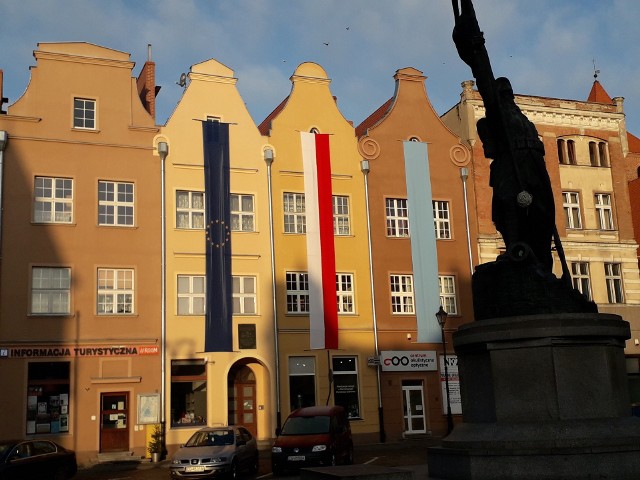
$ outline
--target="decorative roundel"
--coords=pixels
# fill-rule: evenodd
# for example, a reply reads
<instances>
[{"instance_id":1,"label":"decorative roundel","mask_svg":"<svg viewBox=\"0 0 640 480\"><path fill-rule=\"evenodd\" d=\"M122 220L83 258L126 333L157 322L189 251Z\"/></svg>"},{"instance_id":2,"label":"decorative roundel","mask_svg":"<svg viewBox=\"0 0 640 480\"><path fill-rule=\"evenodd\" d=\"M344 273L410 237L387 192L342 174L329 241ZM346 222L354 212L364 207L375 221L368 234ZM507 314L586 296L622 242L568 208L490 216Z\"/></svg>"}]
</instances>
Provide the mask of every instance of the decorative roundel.
<instances>
[{"instance_id":1,"label":"decorative roundel","mask_svg":"<svg viewBox=\"0 0 640 480\"><path fill-rule=\"evenodd\" d=\"M452 162L456 165L461 167L466 165L470 162L470 157L469 150L461 145L455 145L450 148L450 158Z\"/></svg>"},{"instance_id":2,"label":"decorative roundel","mask_svg":"<svg viewBox=\"0 0 640 480\"><path fill-rule=\"evenodd\" d=\"M380 153L380 147L377 141L368 137L365 137L360 140L358 144L358 149L363 158L368 160L372 160L378 157Z\"/></svg>"},{"instance_id":3,"label":"decorative roundel","mask_svg":"<svg viewBox=\"0 0 640 480\"><path fill-rule=\"evenodd\" d=\"M207 226L206 231L206 239L210 246L217 248L221 248L225 246L230 240L230 230L229 226L225 224L224 220L216 219L210 221Z\"/></svg>"}]
</instances>

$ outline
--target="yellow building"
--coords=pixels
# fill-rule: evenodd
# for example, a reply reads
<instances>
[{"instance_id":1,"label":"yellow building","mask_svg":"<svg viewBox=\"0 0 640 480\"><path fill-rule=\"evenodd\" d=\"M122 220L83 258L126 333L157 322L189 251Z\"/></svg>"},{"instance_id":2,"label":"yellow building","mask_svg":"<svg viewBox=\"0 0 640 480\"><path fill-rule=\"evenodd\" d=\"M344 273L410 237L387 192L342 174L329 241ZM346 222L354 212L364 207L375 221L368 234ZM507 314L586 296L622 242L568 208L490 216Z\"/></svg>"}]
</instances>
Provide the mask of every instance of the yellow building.
<instances>
[{"instance_id":1,"label":"yellow building","mask_svg":"<svg viewBox=\"0 0 640 480\"><path fill-rule=\"evenodd\" d=\"M187 440L195 430L205 425L243 424L261 440L272 439L275 429L276 402L273 307L267 171L264 155L265 141L253 122L237 89L233 71L215 60L209 60L192 66L184 81L185 93L156 141L168 143L168 154L165 161L166 237L166 319L165 416L167 431L166 442L170 451ZM205 205L202 121L229 123L233 301L233 352L205 352Z\"/></svg>"},{"instance_id":2,"label":"yellow building","mask_svg":"<svg viewBox=\"0 0 640 480\"><path fill-rule=\"evenodd\" d=\"M95 462L99 453L146 454L146 423L155 422L153 409L138 408L152 404L159 391L160 339L160 171L158 158L153 155L152 139L158 132L153 116L155 96L154 64L146 61L140 79L132 78L133 63L127 53L85 43L40 43L34 53L37 65L31 68L31 80L24 94L0 118L0 130L9 133L2 157L2 251L0 305L0 375L4 392L0 396L0 423L3 437L50 438L76 451L80 463Z\"/></svg>"},{"instance_id":3,"label":"yellow building","mask_svg":"<svg viewBox=\"0 0 640 480\"><path fill-rule=\"evenodd\" d=\"M354 128L342 115L329 88L330 80L322 67L313 63L303 63L293 72L291 93L260 126L260 131L267 137L274 154L271 178L275 251L275 275L280 377L280 413L283 421L289 412L299 406L331 404L341 404L347 408L356 440L368 437L375 438L379 428L378 414L379 396L376 369L367 366L367 357L375 355L375 342L373 329L368 236L364 185ZM338 302L338 350L310 350L309 290L319 281L308 273L305 198L301 137L301 132L329 134L333 212L336 282Z\"/></svg>"}]
</instances>

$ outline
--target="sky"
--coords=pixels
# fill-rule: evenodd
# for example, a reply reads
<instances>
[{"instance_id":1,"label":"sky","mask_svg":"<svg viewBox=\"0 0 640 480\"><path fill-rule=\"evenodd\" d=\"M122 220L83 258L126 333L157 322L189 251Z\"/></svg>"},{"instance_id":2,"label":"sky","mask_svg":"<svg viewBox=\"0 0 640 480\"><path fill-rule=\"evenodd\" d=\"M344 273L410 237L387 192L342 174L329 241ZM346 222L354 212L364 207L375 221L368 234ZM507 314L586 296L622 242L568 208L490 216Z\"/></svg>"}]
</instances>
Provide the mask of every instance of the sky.
<instances>
[{"instance_id":1,"label":"sky","mask_svg":"<svg viewBox=\"0 0 640 480\"><path fill-rule=\"evenodd\" d=\"M88 42L130 53L136 65L133 73L136 77L147 58L148 44L152 44L152 59L156 64L156 83L162 87L157 99L156 123L164 125L184 91L177 83L181 73L187 73L192 65L213 58L233 69L239 90L255 123L259 124L291 91L290 77L300 63L311 61L322 65L331 80L331 90L343 115L357 125L394 94L394 72L403 67L415 67L426 75L427 92L437 114L443 114L459 101L461 82L473 78L470 69L459 58L451 38L453 19L451 0L0 0L0 67L4 72L4 96L14 103L29 83L29 67L36 64L32 54L39 42ZM611 97L623 96L628 130L640 137L640 1L634 0L474 0L474 5L496 76L508 76L516 93L586 101L595 75Z\"/></svg>"}]
</instances>

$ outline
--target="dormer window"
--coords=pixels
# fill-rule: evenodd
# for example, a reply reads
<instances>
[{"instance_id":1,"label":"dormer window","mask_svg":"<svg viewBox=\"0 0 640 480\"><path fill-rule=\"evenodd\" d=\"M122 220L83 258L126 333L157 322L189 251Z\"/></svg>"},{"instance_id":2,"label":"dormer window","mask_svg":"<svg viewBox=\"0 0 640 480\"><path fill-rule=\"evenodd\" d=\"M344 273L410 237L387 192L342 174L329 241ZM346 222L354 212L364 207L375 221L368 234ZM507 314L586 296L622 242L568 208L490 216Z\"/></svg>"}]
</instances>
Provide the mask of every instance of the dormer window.
<instances>
[{"instance_id":1,"label":"dormer window","mask_svg":"<svg viewBox=\"0 0 640 480\"><path fill-rule=\"evenodd\" d=\"M73 127L79 129L87 129L94 130L96 127L96 101L91 99L81 98L74 98Z\"/></svg>"}]
</instances>

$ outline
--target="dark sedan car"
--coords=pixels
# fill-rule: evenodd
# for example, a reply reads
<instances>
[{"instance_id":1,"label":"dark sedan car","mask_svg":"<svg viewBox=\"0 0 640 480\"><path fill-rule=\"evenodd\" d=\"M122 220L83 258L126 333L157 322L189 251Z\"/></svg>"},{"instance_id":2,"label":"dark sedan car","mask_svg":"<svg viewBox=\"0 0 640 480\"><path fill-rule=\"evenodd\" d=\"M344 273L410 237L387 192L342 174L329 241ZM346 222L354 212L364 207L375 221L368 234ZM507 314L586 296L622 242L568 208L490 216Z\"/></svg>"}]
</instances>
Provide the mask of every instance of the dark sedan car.
<instances>
[{"instance_id":1,"label":"dark sedan car","mask_svg":"<svg viewBox=\"0 0 640 480\"><path fill-rule=\"evenodd\" d=\"M247 429L241 426L230 426L226 427L209 427L198 430L172 457L170 467L171 477L176 479L191 478L195 479L212 478L221 474L228 474L232 480L236 478L241 470L245 470L254 473L258 472L258 450L256 440Z\"/></svg>"},{"instance_id":2,"label":"dark sedan car","mask_svg":"<svg viewBox=\"0 0 640 480\"><path fill-rule=\"evenodd\" d=\"M24 480L30 479L37 480L47 479L64 480L72 478L77 473L76 453L48 440L9 440L0 442L0 479L5 480L17 479Z\"/></svg>"}]
</instances>

